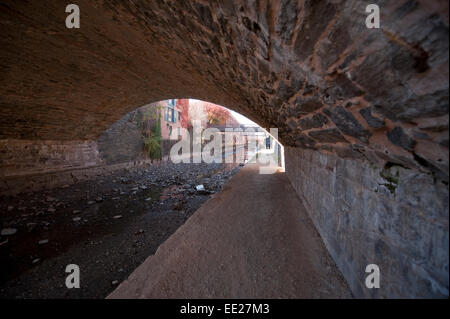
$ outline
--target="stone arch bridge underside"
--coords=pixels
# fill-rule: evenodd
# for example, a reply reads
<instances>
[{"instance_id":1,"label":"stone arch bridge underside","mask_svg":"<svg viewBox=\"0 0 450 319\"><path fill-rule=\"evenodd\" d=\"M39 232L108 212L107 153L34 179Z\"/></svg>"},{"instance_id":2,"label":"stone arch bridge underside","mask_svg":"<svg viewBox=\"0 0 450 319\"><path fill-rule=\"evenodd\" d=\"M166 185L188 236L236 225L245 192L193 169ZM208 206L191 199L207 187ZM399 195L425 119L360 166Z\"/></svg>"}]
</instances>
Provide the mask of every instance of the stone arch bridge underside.
<instances>
[{"instance_id":1,"label":"stone arch bridge underside","mask_svg":"<svg viewBox=\"0 0 450 319\"><path fill-rule=\"evenodd\" d=\"M278 127L281 140L286 146L316 149L375 162L389 161L420 169L434 169L448 175L448 28L448 3L444 1L374 1L381 7L381 29L366 29L366 1L167 1L80 1L81 29L67 29L65 25L65 8L60 1L30 2L2 1L0 19L2 31L0 91L1 101L0 138L19 140L94 140L109 126L128 112L147 103L174 97L194 97L226 106L244 114L264 127Z\"/></svg>"},{"instance_id":2,"label":"stone arch bridge underside","mask_svg":"<svg viewBox=\"0 0 450 319\"><path fill-rule=\"evenodd\" d=\"M379 294L385 296L448 295L448 197L448 1L434 0L371 1L311 0L228 0L208 1L76 0L81 12L81 29L68 29L65 25L65 4L60 1L21 1L5 0L0 3L0 126L1 176L31 173L30 167L55 163L73 163L81 158L84 164L95 163L95 141L104 130L127 113L145 104L169 98L196 98L222 105L241 113L266 128L278 128L280 140L286 147L287 174L309 211L328 248L348 281L361 271L368 256L385 256L394 288ZM381 10L381 29L366 28L366 5L377 3ZM333 207L315 197L314 190L329 194ZM360 295L361 282L350 282L353 291ZM359 235L344 237L353 226L359 229ZM370 237L366 246L362 243L361 232ZM54 153L43 159L36 157L49 150ZM363 223L357 216L365 216Z\"/></svg>"}]
</instances>

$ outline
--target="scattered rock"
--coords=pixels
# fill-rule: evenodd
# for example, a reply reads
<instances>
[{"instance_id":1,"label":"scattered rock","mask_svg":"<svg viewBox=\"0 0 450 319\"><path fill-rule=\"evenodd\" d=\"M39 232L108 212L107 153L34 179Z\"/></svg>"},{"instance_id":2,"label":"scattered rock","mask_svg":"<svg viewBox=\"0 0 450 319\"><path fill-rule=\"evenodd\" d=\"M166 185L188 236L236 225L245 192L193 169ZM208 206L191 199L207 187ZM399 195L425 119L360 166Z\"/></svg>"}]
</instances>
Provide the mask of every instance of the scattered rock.
<instances>
[{"instance_id":1,"label":"scattered rock","mask_svg":"<svg viewBox=\"0 0 450 319\"><path fill-rule=\"evenodd\" d=\"M43 239L45 240L41 240L37 243L40 245L43 245L48 243L50 241L47 239Z\"/></svg>"},{"instance_id":2,"label":"scattered rock","mask_svg":"<svg viewBox=\"0 0 450 319\"><path fill-rule=\"evenodd\" d=\"M77 217L73 218L73 221L77 222L81 220L81 217Z\"/></svg>"},{"instance_id":3,"label":"scattered rock","mask_svg":"<svg viewBox=\"0 0 450 319\"><path fill-rule=\"evenodd\" d=\"M112 218L114 219L118 219L122 218L122 215L117 215Z\"/></svg>"},{"instance_id":4,"label":"scattered rock","mask_svg":"<svg viewBox=\"0 0 450 319\"><path fill-rule=\"evenodd\" d=\"M103 198L101 197L97 197L96 199L96 203L97 201L98 203L103 201Z\"/></svg>"},{"instance_id":5,"label":"scattered rock","mask_svg":"<svg viewBox=\"0 0 450 319\"><path fill-rule=\"evenodd\" d=\"M198 185L196 186L196 190L200 192L205 191L205 189L204 185L200 184L202 185Z\"/></svg>"},{"instance_id":6,"label":"scattered rock","mask_svg":"<svg viewBox=\"0 0 450 319\"><path fill-rule=\"evenodd\" d=\"M183 206L183 202L182 201L178 201L174 206L173 209L176 210L182 210Z\"/></svg>"},{"instance_id":7,"label":"scattered rock","mask_svg":"<svg viewBox=\"0 0 450 319\"><path fill-rule=\"evenodd\" d=\"M14 206L8 206L7 210L10 211L12 211L14 208Z\"/></svg>"},{"instance_id":8,"label":"scattered rock","mask_svg":"<svg viewBox=\"0 0 450 319\"><path fill-rule=\"evenodd\" d=\"M28 232L30 232L34 230L38 224L36 223L27 223L26 225Z\"/></svg>"},{"instance_id":9,"label":"scattered rock","mask_svg":"<svg viewBox=\"0 0 450 319\"><path fill-rule=\"evenodd\" d=\"M5 228L3 229L2 229L0 234L3 236L9 236L14 235L17 231L17 229L13 228Z\"/></svg>"},{"instance_id":10,"label":"scattered rock","mask_svg":"<svg viewBox=\"0 0 450 319\"><path fill-rule=\"evenodd\" d=\"M74 209L73 214L78 214L82 212L79 210L75 210Z\"/></svg>"},{"instance_id":11,"label":"scattered rock","mask_svg":"<svg viewBox=\"0 0 450 319\"><path fill-rule=\"evenodd\" d=\"M116 280L112 281L112 285L114 285L114 286L118 284L118 282L119 281Z\"/></svg>"},{"instance_id":12,"label":"scattered rock","mask_svg":"<svg viewBox=\"0 0 450 319\"><path fill-rule=\"evenodd\" d=\"M33 264L35 264L39 262L40 260L40 258L37 258L33 260L32 263Z\"/></svg>"},{"instance_id":13,"label":"scattered rock","mask_svg":"<svg viewBox=\"0 0 450 319\"><path fill-rule=\"evenodd\" d=\"M8 239L4 240L6 241L0 242L0 246L2 246L8 243L10 241Z\"/></svg>"},{"instance_id":14,"label":"scattered rock","mask_svg":"<svg viewBox=\"0 0 450 319\"><path fill-rule=\"evenodd\" d=\"M88 201L88 205L92 205L96 203L95 201Z\"/></svg>"},{"instance_id":15,"label":"scattered rock","mask_svg":"<svg viewBox=\"0 0 450 319\"><path fill-rule=\"evenodd\" d=\"M46 199L47 202L52 202L57 201L57 199L53 197L49 196L47 196Z\"/></svg>"},{"instance_id":16,"label":"scattered rock","mask_svg":"<svg viewBox=\"0 0 450 319\"><path fill-rule=\"evenodd\" d=\"M52 213L56 211L56 209L52 207L50 207L47 209L47 213L48 212Z\"/></svg>"}]
</instances>

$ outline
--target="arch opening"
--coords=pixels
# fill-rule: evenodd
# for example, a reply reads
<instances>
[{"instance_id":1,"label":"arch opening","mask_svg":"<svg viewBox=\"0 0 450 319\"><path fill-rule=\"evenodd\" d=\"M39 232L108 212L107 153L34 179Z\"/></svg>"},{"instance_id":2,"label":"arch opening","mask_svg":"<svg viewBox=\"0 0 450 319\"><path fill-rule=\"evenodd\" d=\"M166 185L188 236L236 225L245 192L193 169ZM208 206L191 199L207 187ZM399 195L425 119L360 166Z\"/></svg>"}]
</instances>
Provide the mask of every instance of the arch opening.
<instances>
[{"instance_id":1,"label":"arch opening","mask_svg":"<svg viewBox=\"0 0 450 319\"><path fill-rule=\"evenodd\" d=\"M383 1L379 4L382 14L381 28L367 29L365 9L370 1L347 0L215 1L140 1L106 2L99 0L78 0L83 18L79 30L64 28L61 4L57 1L25 2L4 0L0 12L0 26L4 34L0 42L0 105L0 192L5 193L82 179L87 174L83 167L93 167L89 174L100 174L97 140L110 125L139 106L173 97L193 97L230 107L267 128L277 127L286 155L286 174L352 291L357 297L448 297L448 184L449 180L448 135L448 3L444 1ZM368 263L378 264L388 285L376 290L368 290L361 275Z\"/></svg>"},{"instance_id":2,"label":"arch opening","mask_svg":"<svg viewBox=\"0 0 450 319\"><path fill-rule=\"evenodd\" d=\"M278 132L275 128L268 131L240 114L215 104L193 99L170 99L145 105L126 115L101 134L98 140L100 160L108 164L116 163L125 159L130 160L149 158L153 160L166 160L185 163L200 162L220 162L242 164L249 162L257 162L261 165L277 166L277 170L284 171L284 148L278 140ZM124 134L125 122L127 122L132 135L131 140ZM236 155L236 147L242 147L245 151L240 155ZM124 157L121 153L121 148L129 155ZM135 150L130 152L128 146L132 145ZM266 150L261 153L262 148Z\"/></svg>"}]
</instances>

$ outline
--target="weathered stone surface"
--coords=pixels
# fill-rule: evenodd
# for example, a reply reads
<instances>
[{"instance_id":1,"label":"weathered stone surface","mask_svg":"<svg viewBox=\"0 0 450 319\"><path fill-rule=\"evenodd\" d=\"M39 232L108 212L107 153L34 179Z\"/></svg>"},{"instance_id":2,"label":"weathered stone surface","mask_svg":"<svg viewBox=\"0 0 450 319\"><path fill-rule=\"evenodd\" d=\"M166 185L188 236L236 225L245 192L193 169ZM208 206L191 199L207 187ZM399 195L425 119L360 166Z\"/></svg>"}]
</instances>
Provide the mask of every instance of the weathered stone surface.
<instances>
[{"instance_id":1,"label":"weathered stone surface","mask_svg":"<svg viewBox=\"0 0 450 319\"><path fill-rule=\"evenodd\" d=\"M313 97L305 99L298 98L293 109L292 110L292 115L297 115L299 118L303 115L308 114L316 110L321 108L323 105L319 98L317 96L313 96Z\"/></svg>"},{"instance_id":2,"label":"weathered stone surface","mask_svg":"<svg viewBox=\"0 0 450 319\"><path fill-rule=\"evenodd\" d=\"M109 128L101 134L98 140L98 146L100 159L106 164L112 164L136 160L141 159L145 159L144 148L144 144L140 129L138 127L139 118L136 116L138 112L131 112L115 123Z\"/></svg>"},{"instance_id":3,"label":"weathered stone surface","mask_svg":"<svg viewBox=\"0 0 450 319\"><path fill-rule=\"evenodd\" d=\"M446 136L442 136L442 137L438 139L439 144L445 147L449 148L449 138L448 133Z\"/></svg>"},{"instance_id":4,"label":"weathered stone surface","mask_svg":"<svg viewBox=\"0 0 450 319\"><path fill-rule=\"evenodd\" d=\"M210 8L207 6L200 3L195 3L195 6L194 6L201 23L203 24L210 29L213 29L213 20Z\"/></svg>"},{"instance_id":5,"label":"weathered stone surface","mask_svg":"<svg viewBox=\"0 0 450 319\"><path fill-rule=\"evenodd\" d=\"M50 190L55 188L74 184L83 181L94 179L106 175L114 173L121 170L134 170L141 169L145 166L152 164L152 165L156 165L159 163L151 160L134 160L131 162L107 165L101 164L102 165L74 168L70 168L66 170L54 170L48 169L40 173L31 175L21 175L2 177L2 180L0 184L0 194L5 195L14 195L22 193L44 190Z\"/></svg>"},{"instance_id":6,"label":"weathered stone surface","mask_svg":"<svg viewBox=\"0 0 450 319\"><path fill-rule=\"evenodd\" d=\"M385 126L385 121L372 115L372 112L370 107L359 110L361 111L360 112L360 113L369 125L373 128L381 128Z\"/></svg>"},{"instance_id":7,"label":"weathered stone surface","mask_svg":"<svg viewBox=\"0 0 450 319\"><path fill-rule=\"evenodd\" d=\"M356 160L345 160L337 156L310 150L304 150L288 147L286 151L286 172L320 233L326 245L341 271L348 281L355 296L369 298L416 298L447 297L449 289L448 256L449 243L448 220L449 216L448 187L442 183L433 180L433 176L393 165L389 170L392 176L383 173L383 169L379 169ZM382 275L380 289L367 289L364 284L367 275L365 271L367 264L378 264ZM386 188L386 184L394 185L393 192Z\"/></svg>"},{"instance_id":8,"label":"weathered stone surface","mask_svg":"<svg viewBox=\"0 0 450 319\"><path fill-rule=\"evenodd\" d=\"M310 148L314 147L316 144L316 142L308 136L305 134L301 134L296 138L295 145L299 147Z\"/></svg>"},{"instance_id":9,"label":"weathered stone surface","mask_svg":"<svg viewBox=\"0 0 450 319\"><path fill-rule=\"evenodd\" d=\"M319 128L323 126L324 124L328 123L328 119L323 115L319 113L317 114L316 114L311 117L304 118L300 120L298 124L302 130L308 130L314 128Z\"/></svg>"},{"instance_id":10,"label":"weathered stone surface","mask_svg":"<svg viewBox=\"0 0 450 319\"><path fill-rule=\"evenodd\" d=\"M427 134L423 132L417 131L413 131L413 137L417 139L421 139L428 140L432 138Z\"/></svg>"},{"instance_id":11,"label":"weathered stone surface","mask_svg":"<svg viewBox=\"0 0 450 319\"><path fill-rule=\"evenodd\" d=\"M66 29L57 13L61 11L61 4L54 1L43 3L22 3L6 0L1 14L3 36L0 40L2 63L0 82L1 95L0 139L55 141L95 141L112 124L137 107L171 97L194 97L224 105L242 113L264 126L276 125L286 144L295 145L294 130L286 124L285 118L296 117L297 121L326 104L331 107L353 103L357 97L363 105L372 104L373 110L402 126L417 122L417 118L448 115L448 27L447 6L436 0L410 5L406 1L395 5L383 5L383 22L386 27L380 30L370 30L365 27L364 3L359 1L244 1L238 0L213 2L183 1L154 1L130 5L126 3L80 0L78 4L83 10L83 27L79 29ZM354 132L361 141L367 141L368 132ZM391 145L385 144L391 155L402 156ZM432 135L430 141L439 148L438 136Z\"/></svg>"},{"instance_id":12,"label":"weathered stone surface","mask_svg":"<svg viewBox=\"0 0 450 319\"><path fill-rule=\"evenodd\" d=\"M314 45L328 24L336 13L336 9L335 4L325 1L319 1L309 0L305 2L303 10L304 19L294 44L294 51L300 60L304 60L313 53Z\"/></svg>"},{"instance_id":13,"label":"weathered stone surface","mask_svg":"<svg viewBox=\"0 0 450 319\"><path fill-rule=\"evenodd\" d=\"M351 38L348 32L350 22L343 19L338 23L333 26L328 35L320 44L318 50L319 54L323 57L321 60L321 64L324 69L328 69L332 64L336 62L341 54L351 43Z\"/></svg>"},{"instance_id":14,"label":"weathered stone surface","mask_svg":"<svg viewBox=\"0 0 450 319\"><path fill-rule=\"evenodd\" d=\"M278 11L277 22L275 26L275 30L276 32L284 42L289 42L292 37L293 29L297 20L298 12L298 7L297 9L298 2L294 0L282 0L280 6L280 10Z\"/></svg>"},{"instance_id":15,"label":"weathered stone surface","mask_svg":"<svg viewBox=\"0 0 450 319\"><path fill-rule=\"evenodd\" d=\"M449 117L445 115L440 117L426 118L420 120L420 125L419 123L418 127L420 130L424 130L430 133L433 132L441 132L448 131L449 127Z\"/></svg>"},{"instance_id":16,"label":"weathered stone surface","mask_svg":"<svg viewBox=\"0 0 450 319\"><path fill-rule=\"evenodd\" d=\"M98 148L96 142L82 141L37 141L15 140L0 140L0 177L4 177L40 173L50 171L58 171L83 167L95 166L100 164Z\"/></svg>"},{"instance_id":17,"label":"weathered stone surface","mask_svg":"<svg viewBox=\"0 0 450 319\"><path fill-rule=\"evenodd\" d=\"M339 74L334 80L335 85L339 87L340 89L340 94L339 98L344 99L342 100L347 100L356 96L359 96L363 94L363 90L362 92L347 76L343 74Z\"/></svg>"},{"instance_id":18,"label":"weathered stone surface","mask_svg":"<svg viewBox=\"0 0 450 319\"><path fill-rule=\"evenodd\" d=\"M410 138L404 131L401 127L395 127L395 128L387 133L388 140L389 139L392 143L405 149L411 151L413 150L415 145L415 141Z\"/></svg>"},{"instance_id":19,"label":"weathered stone surface","mask_svg":"<svg viewBox=\"0 0 450 319\"><path fill-rule=\"evenodd\" d=\"M329 108L324 110L324 113L330 117L330 118L342 132L350 136L355 137L366 143L367 143L370 136L370 132L365 129L361 125L350 112L347 111L340 105L334 108Z\"/></svg>"},{"instance_id":20,"label":"weathered stone surface","mask_svg":"<svg viewBox=\"0 0 450 319\"><path fill-rule=\"evenodd\" d=\"M334 128L335 129L328 129L316 131L312 131L308 133L312 138L319 142L324 143L331 143L344 142L348 142L340 132L339 130Z\"/></svg>"},{"instance_id":21,"label":"weathered stone surface","mask_svg":"<svg viewBox=\"0 0 450 319\"><path fill-rule=\"evenodd\" d=\"M284 81L282 82L281 82L278 88L277 93L278 96L281 101L285 101L287 100L295 94L299 88L299 87L292 86L288 83Z\"/></svg>"},{"instance_id":22,"label":"weathered stone surface","mask_svg":"<svg viewBox=\"0 0 450 319\"><path fill-rule=\"evenodd\" d=\"M389 106L381 104L377 105L377 110L385 114L391 118L406 121L423 117L442 116L440 115L448 114L449 110L449 99L448 90L445 90L428 95L420 96L416 96L404 101Z\"/></svg>"}]
</instances>

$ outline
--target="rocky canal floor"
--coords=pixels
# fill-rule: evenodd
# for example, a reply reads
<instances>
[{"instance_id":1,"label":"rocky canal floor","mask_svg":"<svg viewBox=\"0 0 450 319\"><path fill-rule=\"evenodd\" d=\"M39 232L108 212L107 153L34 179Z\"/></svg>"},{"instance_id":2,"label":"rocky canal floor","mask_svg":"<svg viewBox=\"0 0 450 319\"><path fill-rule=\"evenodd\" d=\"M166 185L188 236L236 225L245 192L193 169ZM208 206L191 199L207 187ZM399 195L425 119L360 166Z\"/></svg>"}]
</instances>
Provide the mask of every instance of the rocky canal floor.
<instances>
[{"instance_id":1,"label":"rocky canal floor","mask_svg":"<svg viewBox=\"0 0 450 319\"><path fill-rule=\"evenodd\" d=\"M232 164L180 164L165 163L157 165L150 165L137 171L121 171L111 175L56 189L0 198L0 298L104 298L138 266L149 256L154 254L159 246L179 228L195 211L215 193L221 190L225 182L239 170L239 166ZM65 270L68 264L77 264L80 269L80 289L68 289L65 285L67 274ZM205 190L197 191L196 185L204 185Z\"/></svg>"}]
</instances>

